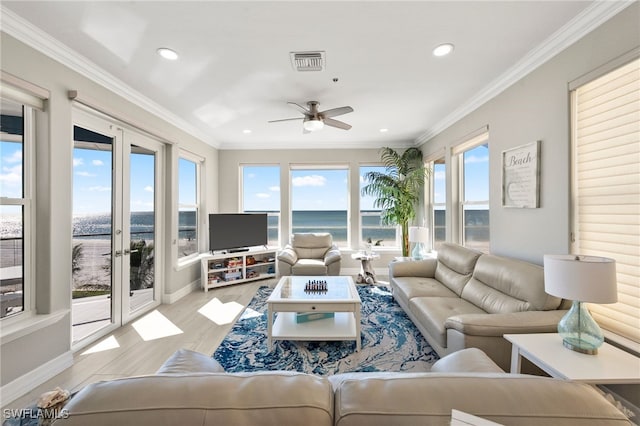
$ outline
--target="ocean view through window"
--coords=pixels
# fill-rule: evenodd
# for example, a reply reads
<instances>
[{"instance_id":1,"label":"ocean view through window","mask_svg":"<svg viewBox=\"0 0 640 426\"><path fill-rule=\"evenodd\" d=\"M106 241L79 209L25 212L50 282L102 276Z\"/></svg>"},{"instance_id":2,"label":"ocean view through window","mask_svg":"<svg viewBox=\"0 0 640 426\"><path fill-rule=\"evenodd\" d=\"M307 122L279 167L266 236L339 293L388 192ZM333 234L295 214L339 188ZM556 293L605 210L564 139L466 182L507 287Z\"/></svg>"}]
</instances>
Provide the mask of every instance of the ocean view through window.
<instances>
[{"instance_id":1,"label":"ocean view through window","mask_svg":"<svg viewBox=\"0 0 640 426\"><path fill-rule=\"evenodd\" d=\"M183 157L179 158L178 171L179 178L178 191L178 259L191 256L198 253L198 207L199 203L198 190L198 164L194 161Z\"/></svg>"},{"instance_id":2,"label":"ocean view through window","mask_svg":"<svg viewBox=\"0 0 640 426\"><path fill-rule=\"evenodd\" d=\"M241 170L242 182L241 187L242 211L245 213L266 213L268 217L268 246L279 246L280 230L280 167L275 165L242 165Z\"/></svg>"},{"instance_id":3,"label":"ocean view through window","mask_svg":"<svg viewBox=\"0 0 640 426\"><path fill-rule=\"evenodd\" d=\"M490 252L489 189L489 148L485 138L483 143L463 152L462 157L462 174L463 188L462 217L463 245L486 253Z\"/></svg>"},{"instance_id":4,"label":"ocean view through window","mask_svg":"<svg viewBox=\"0 0 640 426\"><path fill-rule=\"evenodd\" d=\"M32 109L19 103L1 98L0 143L0 168L1 174L0 201L0 319L13 316L29 309L29 300L28 267L30 248L28 233L30 228L31 206L31 197L28 172L30 164L25 163L29 160L28 150L32 143L30 136L32 132L25 132L31 125Z\"/></svg>"},{"instance_id":5,"label":"ocean view through window","mask_svg":"<svg viewBox=\"0 0 640 426\"><path fill-rule=\"evenodd\" d=\"M362 188L369 183L366 179L366 174L372 172L385 173L386 169L384 166L360 166L359 176L360 218L360 224L361 236L359 246L352 248L357 249L367 249L369 243L373 246L400 247L398 227L393 225L382 225L381 216L381 211L374 208L375 197L362 195Z\"/></svg>"},{"instance_id":6,"label":"ocean view through window","mask_svg":"<svg viewBox=\"0 0 640 426\"><path fill-rule=\"evenodd\" d=\"M339 246L349 246L348 211L349 187L348 168L344 166L322 167L306 167L291 167L291 233L312 232L327 232L331 234L335 243Z\"/></svg>"},{"instance_id":7,"label":"ocean view through window","mask_svg":"<svg viewBox=\"0 0 640 426\"><path fill-rule=\"evenodd\" d=\"M432 233L433 249L437 251L442 243L446 241L446 210L447 206L446 201L446 165L444 157L436 160L432 163L431 188L432 198L431 202L432 214L431 222L432 226Z\"/></svg>"}]
</instances>

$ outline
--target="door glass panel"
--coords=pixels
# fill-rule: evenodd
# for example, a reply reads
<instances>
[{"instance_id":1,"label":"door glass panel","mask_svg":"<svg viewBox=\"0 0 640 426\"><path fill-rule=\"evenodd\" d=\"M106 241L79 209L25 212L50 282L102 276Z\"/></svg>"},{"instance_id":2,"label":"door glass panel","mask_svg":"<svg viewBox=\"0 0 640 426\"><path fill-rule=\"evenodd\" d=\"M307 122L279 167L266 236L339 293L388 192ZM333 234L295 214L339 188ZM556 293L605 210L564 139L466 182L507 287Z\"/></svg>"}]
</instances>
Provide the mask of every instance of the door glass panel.
<instances>
[{"instance_id":1,"label":"door glass panel","mask_svg":"<svg viewBox=\"0 0 640 426\"><path fill-rule=\"evenodd\" d=\"M113 219L112 198L113 138L74 125L73 177L73 208L72 291L72 310L73 342L77 342L102 328L111 324L113 295L112 288L112 229Z\"/></svg>"},{"instance_id":2,"label":"door glass panel","mask_svg":"<svg viewBox=\"0 0 640 426\"><path fill-rule=\"evenodd\" d=\"M130 313L154 301L155 275L155 216L156 212L155 201L155 168L156 159L155 152L132 144L130 158L130 264L129 281Z\"/></svg>"}]
</instances>

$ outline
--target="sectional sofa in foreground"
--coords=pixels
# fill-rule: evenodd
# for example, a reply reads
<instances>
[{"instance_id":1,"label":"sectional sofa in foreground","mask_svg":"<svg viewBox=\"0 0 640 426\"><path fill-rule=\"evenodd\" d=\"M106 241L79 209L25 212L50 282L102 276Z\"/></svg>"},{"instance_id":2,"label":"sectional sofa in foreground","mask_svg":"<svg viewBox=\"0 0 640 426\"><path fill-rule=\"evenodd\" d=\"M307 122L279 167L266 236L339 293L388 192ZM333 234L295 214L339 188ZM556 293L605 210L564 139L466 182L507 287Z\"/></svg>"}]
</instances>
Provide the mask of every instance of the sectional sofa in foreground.
<instances>
[{"instance_id":1,"label":"sectional sofa in foreground","mask_svg":"<svg viewBox=\"0 0 640 426\"><path fill-rule=\"evenodd\" d=\"M99 426L126 425L240 425L370 426L449 425L453 409L506 425L554 426L573 425L631 425L627 418L593 388L587 385L549 378L505 373L479 349L467 349L440 359L429 373L349 373L326 377L293 372L269 371L254 373L224 373L218 363L208 356L180 349L153 375L106 381L89 385L76 394L66 406L66 416L54 422L54 426L87 425Z\"/></svg>"}]
</instances>

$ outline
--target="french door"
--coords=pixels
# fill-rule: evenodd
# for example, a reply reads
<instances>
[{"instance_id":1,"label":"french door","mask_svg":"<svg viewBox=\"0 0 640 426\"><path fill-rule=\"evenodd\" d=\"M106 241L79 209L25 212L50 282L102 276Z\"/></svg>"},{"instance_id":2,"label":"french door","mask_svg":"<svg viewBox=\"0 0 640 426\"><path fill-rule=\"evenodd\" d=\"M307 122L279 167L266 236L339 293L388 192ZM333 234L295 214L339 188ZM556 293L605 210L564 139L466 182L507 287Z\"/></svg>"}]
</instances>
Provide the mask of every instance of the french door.
<instances>
[{"instance_id":1,"label":"french door","mask_svg":"<svg viewBox=\"0 0 640 426\"><path fill-rule=\"evenodd\" d=\"M157 264L162 246L161 215L163 208L161 185L164 147L162 143L107 118L79 107L74 109L73 146L73 216L72 293L72 339L74 347L80 347L100 337L160 303L161 269Z\"/></svg>"}]
</instances>

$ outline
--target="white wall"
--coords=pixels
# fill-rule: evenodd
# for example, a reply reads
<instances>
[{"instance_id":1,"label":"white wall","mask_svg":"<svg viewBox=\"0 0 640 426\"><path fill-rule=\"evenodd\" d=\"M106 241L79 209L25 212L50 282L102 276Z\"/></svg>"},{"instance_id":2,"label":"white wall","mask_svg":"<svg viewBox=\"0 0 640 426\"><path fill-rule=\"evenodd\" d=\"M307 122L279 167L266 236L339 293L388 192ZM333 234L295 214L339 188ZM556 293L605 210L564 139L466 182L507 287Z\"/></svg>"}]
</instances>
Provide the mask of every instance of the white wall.
<instances>
[{"instance_id":1,"label":"white wall","mask_svg":"<svg viewBox=\"0 0 640 426\"><path fill-rule=\"evenodd\" d=\"M36 307L39 315L67 312L59 321L15 339L2 339L0 363L0 384L3 386L70 351L71 345L71 319L69 312L71 305L72 165L73 136L72 131L72 103L67 96L68 90L75 90L125 117L130 117L145 127L151 128L174 144L167 154L167 183L173 178L169 165L179 146L203 157L209 168L205 193L205 210L217 207L217 151L213 148L149 113L4 33L1 33L0 49L2 70L50 91L45 114L48 119L48 126L41 126L44 131L36 148L37 175L36 180L37 249L36 256ZM173 259L166 257L160 261L165 267L165 296L177 292L199 279L199 263L179 271L175 269ZM168 227L173 201L171 189L169 184L165 192L167 209L165 216ZM165 252L169 253L173 238L167 234Z\"/></svg>"},{"instance_id":2,"label":"white wall","mask_svg":"<svg viewBox=\"0 0 640 426\"><path fill-rule=\"evenodd\" d=\"M570 240L570 105L568 83L640 45L640 5L635 3L496 97L427 142L421 147L425 155L436 152L444 147L450 148L452 144L474 131L484 126L489 126L491 253L515 257L541 264L544 253L568 253ZM519 209L503 208L501 204L501 155L504 150L541 139L541 150L540 209Z\"/></svg>"}]
</instances>

